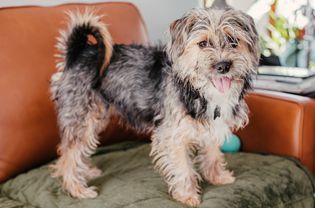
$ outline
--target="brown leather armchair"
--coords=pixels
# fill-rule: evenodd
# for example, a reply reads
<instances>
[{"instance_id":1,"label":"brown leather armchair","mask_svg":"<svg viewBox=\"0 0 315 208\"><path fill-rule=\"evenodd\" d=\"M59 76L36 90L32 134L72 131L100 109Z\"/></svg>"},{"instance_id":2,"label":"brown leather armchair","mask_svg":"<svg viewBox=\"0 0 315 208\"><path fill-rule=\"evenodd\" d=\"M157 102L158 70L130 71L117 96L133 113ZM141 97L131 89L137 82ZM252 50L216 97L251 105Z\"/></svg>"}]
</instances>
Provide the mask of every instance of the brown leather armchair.
<instances>
[{"instance_id":1,"label":"brown leather armchair","mask_svg":"<svg viewBox=\"0 0 315 208\"><path fill-rule=\"evenodd\" d=\"M65 26L65 19L64 10L82 8L86 6L82 4L70 4L54 7L25 7L0 9L0 93L1 97L0 112L0 183L17 174L46 162L56 157L56 146L59 140L55 114L53 105L49 98L49 78L55 70L55 64L54 55L56 51L54 47L58 33L58 29ZM264 91L255 91L246 98L251 110L250 123L246 128L236 133L242 138L243 151L260 152L293 156L301 160L303 164L315 173L315 127L314 123L315 115L315 101L309 98L281 93L276 93ZM138 10L130 3L103 3L91 5L98 9L100 13L106 14L103 19L109 25L109 29L113 36L115 43L133 43L148 44L148 38L146 28ZM102 143L106 144L123 140L148 139L148 135L139 135L118 125L115 118L102 137Z\"/></svg>"}]
</instances>

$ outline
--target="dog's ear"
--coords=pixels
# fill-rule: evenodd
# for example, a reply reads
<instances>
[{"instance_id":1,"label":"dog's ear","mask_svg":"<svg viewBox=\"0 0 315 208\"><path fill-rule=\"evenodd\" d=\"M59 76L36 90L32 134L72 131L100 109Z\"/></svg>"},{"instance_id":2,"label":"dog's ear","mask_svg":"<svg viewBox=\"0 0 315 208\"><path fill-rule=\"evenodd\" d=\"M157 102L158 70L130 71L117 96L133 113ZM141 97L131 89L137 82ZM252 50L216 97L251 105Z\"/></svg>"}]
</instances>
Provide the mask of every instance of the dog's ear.
<instances>
[{"instance_id":1,"label":"dog's ear","mask_svg":"<svg viewBox=\"0 0 315 208\"><path fill-rule=\"evenodd\" d=\"M232 26L241 28L245 33L242 36L247 44L249 50L252 54L253 56L253 60L257 66L259 63L260 55L259 38L253 18L245 13L241 11L231 9L227 9L223 15Z\"/></svg>"},{"instance_id":2,"label":"dog's ear","mask_svg":"<svg viewBox=\"0 0 315 208\"><path fill-rule=\"evenodd\" d=\"M252 17L248 15L243 12L241 12L241 16L243 17L244 25L243 24L244 29L248 34L251 40L250 42L253 44L249 45L249 49L253 52L254 58L255 61L257 65L259 64L260 54L259 37L258 33L256 29L255 23Z\"/></svg>"},{"instance_id":3,"label":"dog's ear","mask_svg":"<svg viewBox=\"0 0 315 208\"><path fill-rule=\"evenodd\" d=\"M179 19L178 19L171 23L169 27L169 31L170 39L168 44L167 49L168 56L171 62L173 62L175 58L180 56L184 51L185 47L185 42L188 38L189 33L191 30L196 21L196 16L192 14L194 13L190 13L185 15L183 15L185 16Z\"/></svg>"}]
</instances>

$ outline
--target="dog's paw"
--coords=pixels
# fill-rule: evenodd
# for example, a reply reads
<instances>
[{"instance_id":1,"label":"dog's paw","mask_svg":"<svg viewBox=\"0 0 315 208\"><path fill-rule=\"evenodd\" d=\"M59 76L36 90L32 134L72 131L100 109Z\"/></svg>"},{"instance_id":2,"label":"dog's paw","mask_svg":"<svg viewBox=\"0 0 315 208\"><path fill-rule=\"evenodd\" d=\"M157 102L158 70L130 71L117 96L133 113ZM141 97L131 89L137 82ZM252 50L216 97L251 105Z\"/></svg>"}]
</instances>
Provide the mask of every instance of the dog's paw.
<instances>
[{"instance_id":1,"label":"dog's paw","mask_svg":"<svg viewBox=\"0 0 315 208\"><path fill-rule=\"evenodd\" d=\"M197 207L201 203L199 195L192 195L194 196L190 196L186 197L188 196L183 197L177 196L173 196L175 200L176 200L182 203L191 207Z\"/></svg>"},{"instance_id":2,"label":"dog's paw","mask_svg":"<svg viewBox=\"0 0 315 208\"><path fill-rule=\"evenodd\" d=\"M196 207L201 204L199 197L198 198L194 197L191 197L182 202L185 204L191 207Z\"/></svg>"},{"instance_id":3,"label":"dog's paw","mask_svg":"<svg viewBox=\"0 0 315 208\"><path fill-rule=\"evenodd\" d=\"M225 171L220 172L220 174L210 177L208 182L214 185L220 185L231 184L235 182L235 177L233 176L233 172L227 170L223 170Z\"/></svg>"},{"instance_id":4,"label":"dog's paw","mask_svg":"<svg viewBox=\"0 0 315 208\"><path fill-rule=\"evenodd\" d=\"M88 180L93 179L97 177L101 176L102 172L101 170L96 167L94 167L90 169L87 171L87 178Z\"/></svg>"},{"instance_id":5,"label":"dog's paw","mask_svg":"<svg viewBox=\"0 0 315 208\"><path fill-rule=\"evenodd\" d=\"M92 198L96 198L98 196L97 189L95 186L88 187L78 186L76 188L69 190L68 190L71 196L75 198L83 199Z\"/></svg>"},{"instance_id":6,"label":"dog's paw","mask_svg":"<svg viewBox=\"0 0 315 208\"><path fill-rule=\"evenodd\" d=\"M63 173L61 169L59 168L58 168L57 164L51 164L53 165L49 165L48 167L50 174L52 178L57 178L61 176L62 176Z\"/></svg>"}]
</instances>

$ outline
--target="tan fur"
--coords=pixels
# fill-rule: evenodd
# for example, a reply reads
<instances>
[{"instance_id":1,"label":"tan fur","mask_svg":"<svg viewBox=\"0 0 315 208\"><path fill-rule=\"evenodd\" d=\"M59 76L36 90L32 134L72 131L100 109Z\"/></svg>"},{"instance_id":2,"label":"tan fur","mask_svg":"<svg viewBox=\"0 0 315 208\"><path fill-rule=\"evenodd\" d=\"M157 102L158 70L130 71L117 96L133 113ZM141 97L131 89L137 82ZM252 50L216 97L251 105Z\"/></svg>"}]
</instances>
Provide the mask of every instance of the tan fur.
<instances>
[{"instance_id":1,"label":"tan fur","mask_svg":"<svg viewBox=\"0 0 315 208\"><path fill-rule=\"evenodd\" d=\"M71 196L79 198L94 198L97 196L96 187L88 187L87 181L101 175L101 171L92 164L90 157L95 151L99 143L98 139L98 135L107 125L111 115L110 111L106 111L103 105L96 95L93 106L85 120L85 129L83 129L84 135L78 135L80 139L74 141L73 137L76 135L73 130L68 128L63 134L61 143L58 148L58 153L60 156L56 164L51 165L52 175L54 177L62 177L63 185L62 183L63 189L68 191Z\"/></svg>"},{"instance_id":2,"label":"tan fur","mask_svg":"<svg viewBox=\"0 0 315 208\"><path fill-rule=\"evenodd\" d=\"M52 177L62 177L63 181L62 187L69 192L71 196L79 198L94 198L97 196L97 192L95 191L95 187L89 187L88 189L85 173L89 171L89 167L83 160L81 150L84 146L79 144L72 147L63 152L56 164L49 166L53 169Z\"/></svg>"},{"instance_id":3,"label":"tan fur","mask_svg":"<svg viewBox=\"0 0 315 208\"><path fill-rule=\"evenodd\" d=\"M201 173L203 178L210 183L216 185L220 185L232 183L236 180L233 176L233 172L226 170L226 162L225 162L223 153L221 153L220 148L218 144L213 144L211 145L206 145L202 146L198 155L196 158L196 161L199 165L199 169Z\"/></svg>"}]
</instances>

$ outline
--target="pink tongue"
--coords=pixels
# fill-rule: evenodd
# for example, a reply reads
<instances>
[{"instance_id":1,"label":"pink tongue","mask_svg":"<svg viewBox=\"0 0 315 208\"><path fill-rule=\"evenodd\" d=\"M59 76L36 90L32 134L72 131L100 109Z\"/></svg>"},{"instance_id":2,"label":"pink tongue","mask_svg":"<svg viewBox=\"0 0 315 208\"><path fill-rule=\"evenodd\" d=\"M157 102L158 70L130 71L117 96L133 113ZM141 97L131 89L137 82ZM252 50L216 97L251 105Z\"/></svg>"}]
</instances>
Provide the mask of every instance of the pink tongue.
<instances>
[{"instance_id":1,"label":"pink tongue","mask_svg":"<svg viewBox=\"0 0 315 208\"><path fill-rule=\"evenodd\" d=\"M217 78L217 77L213 79L214 84L217 89L222 93L225 93L229 88L230 90L231 83L231 79L227 77L223 77Z\"/></svg>"}]
</instances>

